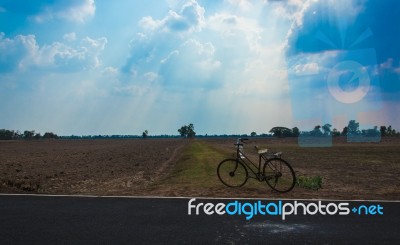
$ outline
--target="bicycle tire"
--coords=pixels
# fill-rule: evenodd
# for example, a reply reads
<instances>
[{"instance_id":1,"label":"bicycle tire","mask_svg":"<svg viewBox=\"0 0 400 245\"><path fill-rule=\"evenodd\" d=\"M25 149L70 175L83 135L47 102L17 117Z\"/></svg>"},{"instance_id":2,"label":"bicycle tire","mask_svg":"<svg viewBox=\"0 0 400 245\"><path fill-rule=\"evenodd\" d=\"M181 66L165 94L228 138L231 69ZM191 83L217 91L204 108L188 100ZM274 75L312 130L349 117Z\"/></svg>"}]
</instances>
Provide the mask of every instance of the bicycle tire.
<instances>
[{"instance_id":1,"label":"bicycle tire","mask_svg":"<svg viewBox=\"0 0 400 245\"><path fill-rule=\"evenodd\" d=\"M248 172L247 168L243 165L243 163L238 160L234 159L225 159L219 163L217 170L217 174L220 181L225 185L229 187L240 187L244 185L247 181L248 177Z\"/></svg>"},{"instance_id":2,"label":"bicycle tire","mask_svg":"<svg viewBox=\"0 0 400 245\"><path fill-rule=\"evenodd\" d=\"M285 193L290 191L294 188L296 181L295 173L289 163L284 160L280 158L272 158L265 162L263 169L263 173L265 180L270 187L274 190L281 193Z\"/></svg>"}]
</instances>

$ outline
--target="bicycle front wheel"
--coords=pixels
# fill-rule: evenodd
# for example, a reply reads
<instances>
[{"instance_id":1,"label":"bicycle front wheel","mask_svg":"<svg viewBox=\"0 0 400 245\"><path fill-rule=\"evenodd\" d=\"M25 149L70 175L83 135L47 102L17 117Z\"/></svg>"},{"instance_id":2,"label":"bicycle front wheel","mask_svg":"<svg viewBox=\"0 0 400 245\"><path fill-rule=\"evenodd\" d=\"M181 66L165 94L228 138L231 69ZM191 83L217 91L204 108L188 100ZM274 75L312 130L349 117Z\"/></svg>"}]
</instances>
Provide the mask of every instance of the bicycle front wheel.
<instances>
[{"instance_id":1,"label":"bicycle front wheel","mask_svg":"<svg viewBox=\"0 0 400 245\"><path fill-rule=\"evenodd\" d=\"M280 158L272 158L267 161L264 165L263 169L263 173L266 181L269 186L276 191L283 193L288 192L293 189L296 181L295 174L291 166L287 162Z\"/></svg>"},{"instance_id":2,"label":"bicycle front wheel","mask_svg":"<svg viewBox=\"0 0 400 245\"><path fill-rule=\"evenodd\" d=\"M229 187L238 187L243 186L246 182L248 178L248 172L246 168L240 161L233 159L224 159L219 165L217 171L218 176L221 182L225 185Z\"/></svg>"}]
</instances>

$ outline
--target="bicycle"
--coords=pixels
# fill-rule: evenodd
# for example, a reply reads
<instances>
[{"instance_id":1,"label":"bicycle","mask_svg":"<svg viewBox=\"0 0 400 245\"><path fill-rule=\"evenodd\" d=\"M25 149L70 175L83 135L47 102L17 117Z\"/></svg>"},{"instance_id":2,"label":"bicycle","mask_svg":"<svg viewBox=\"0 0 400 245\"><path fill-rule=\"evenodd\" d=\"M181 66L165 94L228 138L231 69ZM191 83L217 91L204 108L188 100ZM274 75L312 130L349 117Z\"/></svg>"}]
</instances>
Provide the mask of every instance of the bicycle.
<instances>
[{"instance_id":1,"label":"bicycle","mask_svg":"<svg viewBox=\"0 0 400 245\"><path fill-rule=\"evenodd\" d=\"M267 184L274 190L281 193L289 192L294 187L296 180L295 174L290 164L281 158L282 152L271 152L267 149L258 149L257 145L255 147L259 156L258 166L245 155L243 149L244 143L249 139L245 138L238 138L235 144L236 148L236 159L228 158L220 162L217 169L217 173L220 180L223 184L229 187L240 187L244 185L250 177L261 182L266 181ZM264 161L262 172L261 169L262 161ZM252 175L249 175L249 169Z\"/></svg>"}]
</instances>

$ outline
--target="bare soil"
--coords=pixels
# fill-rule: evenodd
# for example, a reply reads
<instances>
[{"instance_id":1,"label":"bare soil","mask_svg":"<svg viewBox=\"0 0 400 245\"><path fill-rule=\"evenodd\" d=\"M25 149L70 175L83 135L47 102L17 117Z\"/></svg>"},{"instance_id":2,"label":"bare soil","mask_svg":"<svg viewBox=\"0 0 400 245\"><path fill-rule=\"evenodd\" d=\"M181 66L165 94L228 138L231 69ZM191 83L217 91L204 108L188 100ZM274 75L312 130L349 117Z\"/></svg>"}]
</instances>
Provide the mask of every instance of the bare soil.
<instances>
[{"instance_id":1,"label":"bare soil","mask_svg":"<svg viewBox=\"0 0 400 245\"><path fill-rule=\"evenodd\" d=\"M330 199L332 198L346 200L400 200L400 138L394 137L384 137L380 143L347 143L345 137L338 137L334 139L332 147L310 148L299 147L296 138L279 138L251 139L245 146L245 151L246 155L250 155L255 162L257 162L257 155L253 145L257 145L260 148L267 148L275 152L279 151L283 152L282 158L288 161L296 172L296 176L318 176L322 177L322 188L317 191L303 188L295 187L291 192L283 194L273 193L266 186L265 190L259 188L255 184L247 186L250 182L258 182L255 180L250 180L240 191L232 190L237 195L245 197L247 196L293 198L310 198L319 199L323 198ZM207 143L225 152L234 152L234 145L235 139L215 139L206 141Z\"/></svg>"},{"instance_id":2,"label":"bare soil","mask_svg":"<svg viewBox=\"0 0 400 245\"><path fill-rule=\"evenodd\" d=\"M21 192L55 194L82 194L105 195L135 194L138 190L140 191L169 172L180 152L189 141L182 139L126 139L122 140L60 140L16 141L0 141L0 193L21 193Z\"/></svg>"},{"instance_id":3,"label":"bare soil","mask_svg":"<svg viewBox=\"0 0 400 245\"><path fill-rule=\"evenodd\" d=\"M295 138L276 139L278 138L251 139L245 146L245 152L255 160L257 156L254 150L254 145L274 151L282 151L284 159L290 163L298 176L321 176L323 180L321 190L312 190L296 187L290 193L280 194L272 191L266 184L250 179L243 187L236 189L225 187L220 183L216 174L216 167L223 158L233 156L235 138L198 139L194 141L182 139L136 139L114 140L50 140L28 141L0 141L0 193L86 194L95 195L137 195L237 197L330 199L331 198L346 200L353 199L400 200L400 138L383 138L381 143L347 143L345 138L335 138L332 147L320 148L305 148L299 147ZM207 146L207 151L198 153L187 152L192 142L201 142L200 145ZM188 168L204 166L204 171L196 172L182 181L177 176L183 175ZM194 154L203 154L200 162Z\"/></svg>"}]
</instances>

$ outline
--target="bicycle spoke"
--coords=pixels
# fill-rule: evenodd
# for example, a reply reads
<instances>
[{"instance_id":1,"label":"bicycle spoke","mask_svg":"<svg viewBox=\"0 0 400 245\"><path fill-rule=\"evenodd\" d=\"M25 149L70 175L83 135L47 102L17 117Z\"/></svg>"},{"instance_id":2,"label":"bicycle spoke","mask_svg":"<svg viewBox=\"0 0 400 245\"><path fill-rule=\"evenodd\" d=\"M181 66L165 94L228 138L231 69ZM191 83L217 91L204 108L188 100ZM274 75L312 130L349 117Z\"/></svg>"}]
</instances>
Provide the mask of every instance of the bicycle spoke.
<instances>
[{"instance_id":1,"label":"bicycle spoke","mask_svg":"<svg viewBox=\"0 0 400 245\"><path fill-rule=\"evenodd\" d=\"M230 187L240 187L240 186L244 185L247 180L248 176L248 173L246 167L240 162L233 159L229 159L222 161L219 165L217 171L218 176L222 183Z\"/></svg>"},{"instance_id":2,"label":"bicycle spoke","mask_svg":"<svg viewBox=\"0 0 400 245\"><path fill-rule=\"evenodd\" d=\"M294 187L295 181L295 176L293 171L289 164L283 160L279 158L275 158L269 160L265 163L263 171L265 178L265 180L270 187L275 190L279 192L285 192L289 191Z\"/></svg>"}]
</instances>

